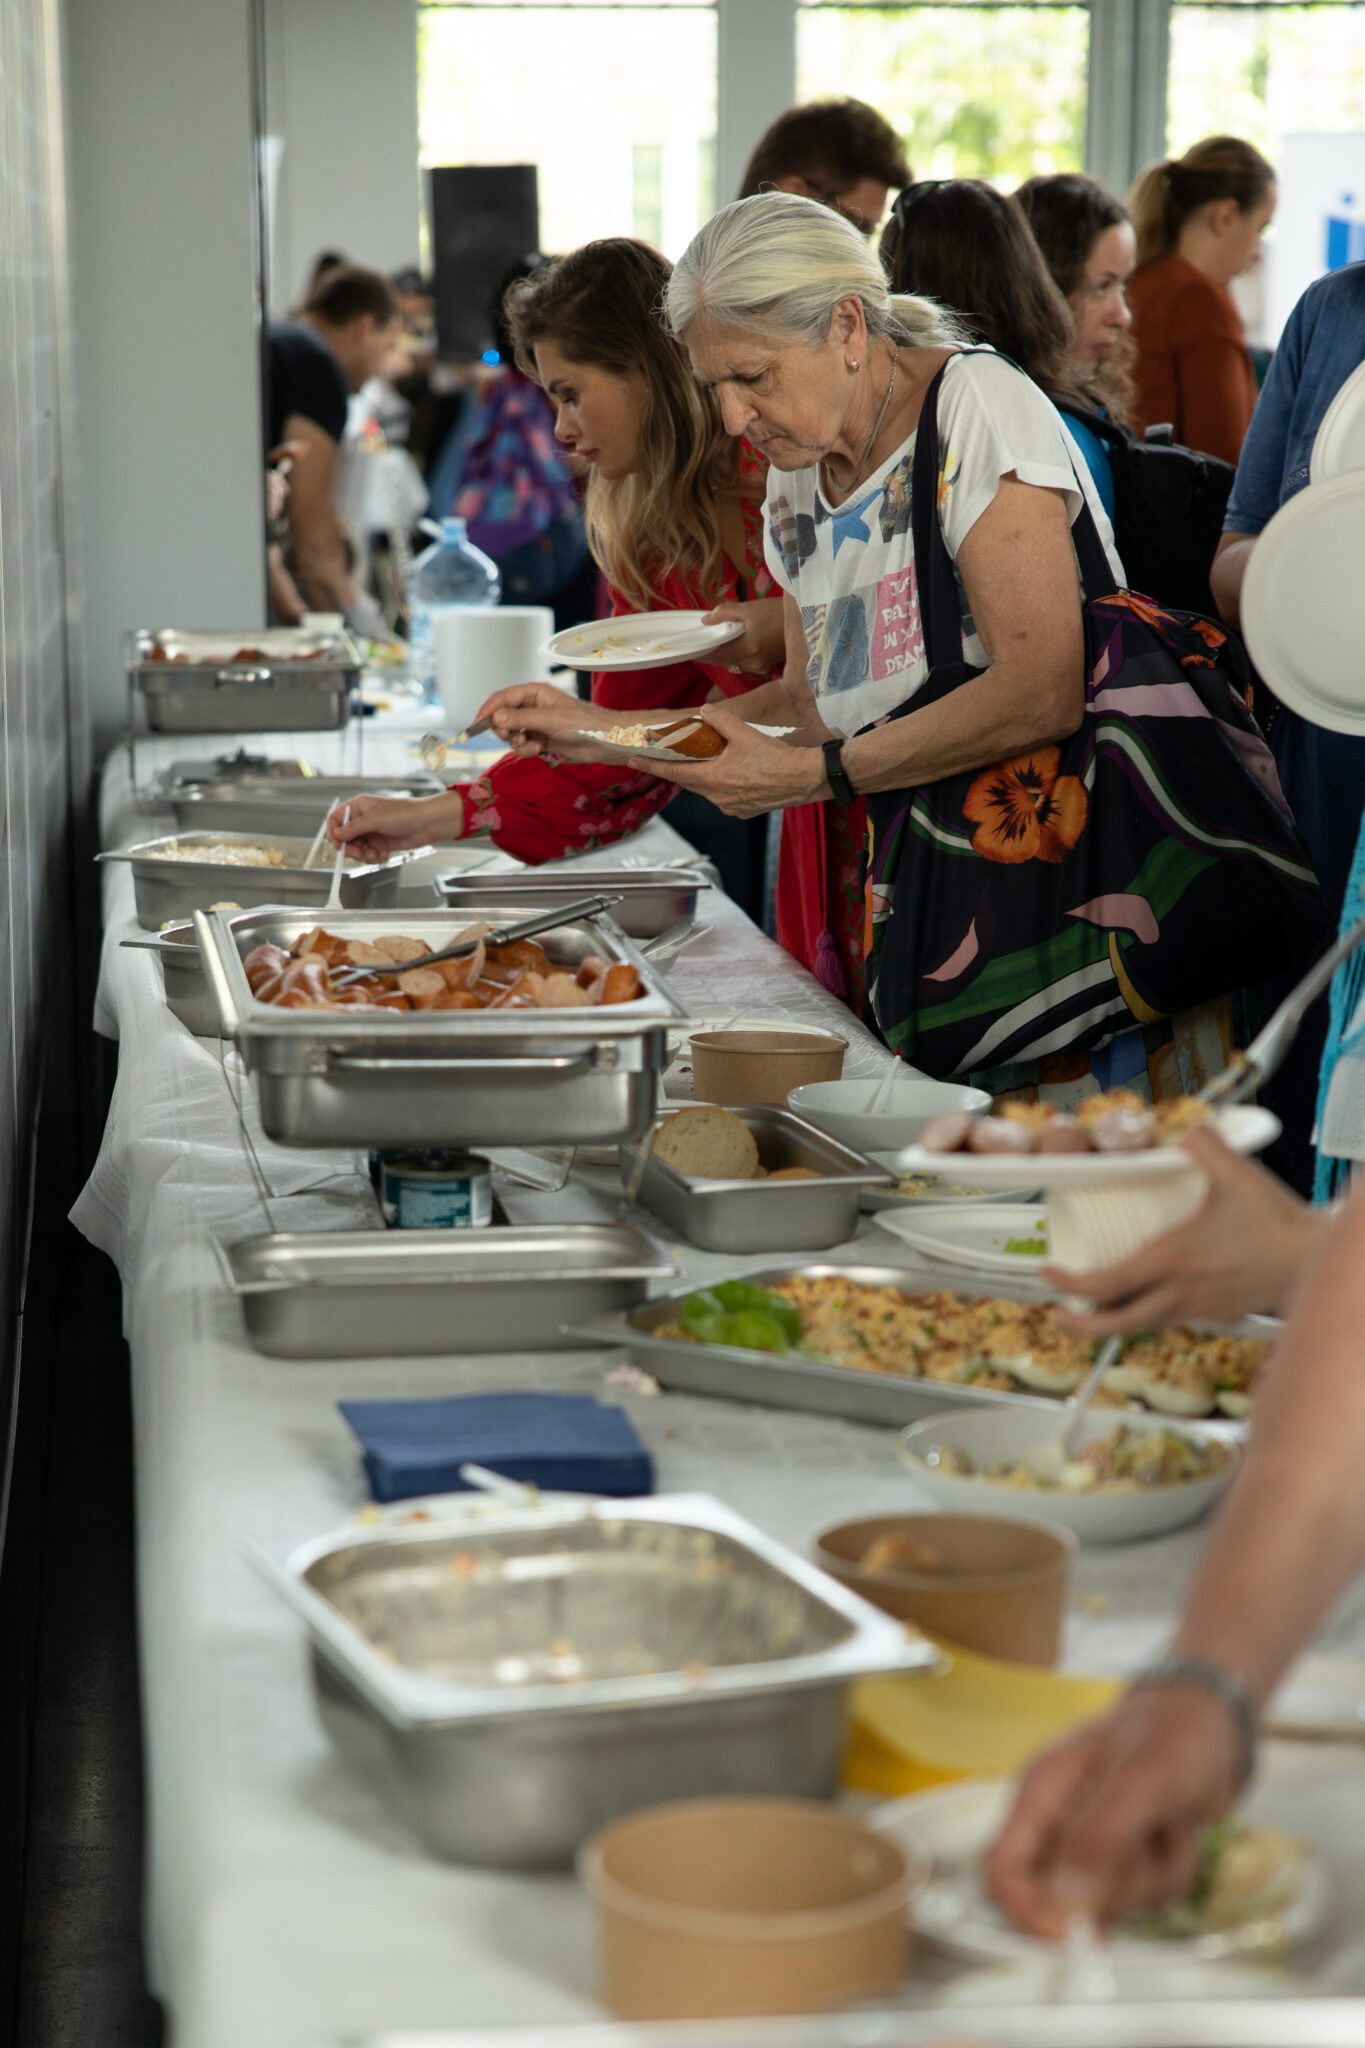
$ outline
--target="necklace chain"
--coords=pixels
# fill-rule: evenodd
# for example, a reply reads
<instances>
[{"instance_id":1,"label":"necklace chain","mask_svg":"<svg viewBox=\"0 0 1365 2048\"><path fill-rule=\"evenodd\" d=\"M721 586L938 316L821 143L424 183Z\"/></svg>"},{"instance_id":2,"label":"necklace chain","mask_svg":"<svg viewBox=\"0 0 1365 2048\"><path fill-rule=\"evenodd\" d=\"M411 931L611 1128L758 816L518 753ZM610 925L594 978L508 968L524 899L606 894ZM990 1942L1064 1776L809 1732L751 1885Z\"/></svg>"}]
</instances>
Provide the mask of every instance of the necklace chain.
<instances>
[{"instance_id":1,"label":"necklace chain","mask_svg":"<svg viewBox=\"0 0 1365 2048\"><path fill-rule=\"evenodd\" d=\"M846 484L834 484L833 488L846 498L854 490L861 479L888 411L894 389L899 359L899 348L893 350L893 359L887 389L873 427L856 469ZM822 460L822 466L828 475L827 461Z\"/></svg>"}]
</instances>

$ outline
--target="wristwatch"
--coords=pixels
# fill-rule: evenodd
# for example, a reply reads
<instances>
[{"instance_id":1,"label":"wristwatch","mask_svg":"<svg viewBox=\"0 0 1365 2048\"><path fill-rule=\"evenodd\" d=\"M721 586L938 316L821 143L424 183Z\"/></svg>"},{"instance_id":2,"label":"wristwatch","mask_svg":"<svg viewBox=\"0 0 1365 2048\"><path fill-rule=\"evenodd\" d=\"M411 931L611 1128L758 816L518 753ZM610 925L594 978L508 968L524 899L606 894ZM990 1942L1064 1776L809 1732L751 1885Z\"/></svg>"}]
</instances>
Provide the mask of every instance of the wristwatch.
<instances>
[{"instance_id":1,"label":"wristwatch","mask_svg":"<svg viewBox=\"0 0 1365 2048\"><path fill-rule=\"evenodd\" d=\"M842 739L832 739L823 743L822 750L826 776L833 799L841 808L848 809L857 801L857 794L842 761Z\"/></svg>"}]
</instances>

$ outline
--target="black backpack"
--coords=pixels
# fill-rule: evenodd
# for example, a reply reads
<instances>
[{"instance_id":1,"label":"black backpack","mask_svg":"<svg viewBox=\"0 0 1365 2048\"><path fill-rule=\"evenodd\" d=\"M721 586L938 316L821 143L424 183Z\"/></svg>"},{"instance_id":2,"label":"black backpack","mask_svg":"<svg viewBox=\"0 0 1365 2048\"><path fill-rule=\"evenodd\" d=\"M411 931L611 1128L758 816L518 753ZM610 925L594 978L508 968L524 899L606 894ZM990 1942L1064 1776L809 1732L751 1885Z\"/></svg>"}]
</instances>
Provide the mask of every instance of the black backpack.
<instances>
[{"instance_id":1,"label":"black backpack","mask_svg":"<svg viewBox=\"0 0 1365 2048\"><path fill-rule=\"evenodd\" d=\"M1223 459L1173 443L1169 428L1155 427L1144 440L1095 411L1057 400L1059 411L1085 425L1109 450L1114 475L1114 539L1130 587L1166 608L1217 617L1208 573L1221 535L1235 469Z\"/></svg>"}]
</instances>

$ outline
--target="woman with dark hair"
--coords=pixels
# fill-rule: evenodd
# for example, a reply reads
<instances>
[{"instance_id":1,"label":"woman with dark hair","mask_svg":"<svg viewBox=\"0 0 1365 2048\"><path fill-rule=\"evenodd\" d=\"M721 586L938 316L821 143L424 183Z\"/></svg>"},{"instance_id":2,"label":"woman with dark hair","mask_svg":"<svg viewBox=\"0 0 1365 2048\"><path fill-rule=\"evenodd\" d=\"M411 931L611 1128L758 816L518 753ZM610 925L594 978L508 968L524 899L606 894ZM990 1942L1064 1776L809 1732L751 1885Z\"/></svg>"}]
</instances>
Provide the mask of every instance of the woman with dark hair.
<instances>
[{"instance_id":1,"label":"woman with dark hair","mask_svg":"<svg viewBox=\"0 0 1365 2048\"><path fill-rule=\"evenodd\" d=\"M1014 194L1053 280L1067 302L1073 324L1072 359L1082 379L1089 403L1120 425L1131 426L1137 395L1132 373L1136 355L1126 291L1136 265L1136 239L1126 208L1093 180L1075 173L1032 177Z\"/></svg>"},{"instance_id":2,"label":"woman with dark hair","mask_svg":"<svg viewBox=\"0 0 1365 2048\"><path fill-rule=\"evenodd\" d=\"M1176 441L1236 464L1258 392L1241 316L1228 287L1260 260L1262 235L1274 212L1277 194L1274 168L1251 144L1232 136L1215 136L1193 145L1181 158L1149 165L1139 176L1128 198L1137 241L1137 267L1129 290L1139 351L1137 430L1169 421Z\"/></svg>"},{"instance_id":3,"label":"woman with dark hair","mask_svg":"<svg viewBox=\"0 0 1365 2048\"><path fill-rule=\"evenodd\" d=\"M1019 204L980 180L932 180L907 187L899 196L881 241L881 256L893 291L931 298L955 311L973 341L988 344L1017 364L1054 402L1086 407L1094 401L1072 353L1073 327L1066 303L1048 271ZM1115 513L1112 463L1103 442L1072 417L1065 421L1085 459L1109 518Z\"/></svg>"},{"instance_id":4,"label":"woman with dark hair","mask_svg":"<svg viewBox=\"0 0 1365 2048\"><path fill-rule=\"evenodd\" d=\"M573 724L615 723L622 712L694 706L740 695L783 670L783 606L764 558L763 513L766 465L750 446L726 434L715 395L697 384L686 352L660 318L672 266L641 242L618 237L592 243L512 286L505 306L518 366L540 384L554 409L556 438L589 469L585 510L589 546L608 583L612 616L695 608L745 627L712 661L684 661L645 671L599 673L592 681L593 706L574 711ZM418 802L357 796L348 827L333 812L332 840L358 842L363 854L486 831L503 850L534 864L623 837L670 801L669 822L715 860L729 893L756 917L761 914L768 820L726 817L708 800L653 776L571 759L579 750L568 732L554 741L555 762L529 756L503 761L477 781ZM859 1001L862 970L861 821L814 804L800 821L784 822L783 889L779 901L778 936L834 992ZM545 683L516 692L519 702L563 713L565 694Z\"/></svg>"}]
</instances>

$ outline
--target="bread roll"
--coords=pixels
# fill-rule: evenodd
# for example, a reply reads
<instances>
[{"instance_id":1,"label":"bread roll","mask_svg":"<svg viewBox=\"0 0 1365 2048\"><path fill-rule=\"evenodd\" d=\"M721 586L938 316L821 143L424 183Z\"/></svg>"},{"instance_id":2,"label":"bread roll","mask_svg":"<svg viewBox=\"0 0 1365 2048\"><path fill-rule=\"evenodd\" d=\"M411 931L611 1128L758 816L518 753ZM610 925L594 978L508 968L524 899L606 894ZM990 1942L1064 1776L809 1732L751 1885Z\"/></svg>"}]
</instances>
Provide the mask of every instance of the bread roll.
<instances>
[{"instance_id":1,"label":"bread roll","mask_svg":"<svg viewBox=\"0 0 1365 2048\"><path fill-rule=\"evenodd\" d=\"M700 720L688 718L657 729L652 736L655 744L666 747L680 755L696 759L714 758L723 751L726 743L720 734L712 727Z\"/></svg>"},{"instance_id":2,"label":"bread roll","mask_svg":"<svg viewBox=\"0 0 1365 2048\"><path fill-rule=\"evenodd\" d=\"M668 1118L654 1137L652 1148L654 1155L677 1171L694 1178L748 1180L755 1178L760 1161L756 1140L746 1124L727 1109L710 1105L697 1105L680 1110Z\"/></svg>"}]
</instances>

